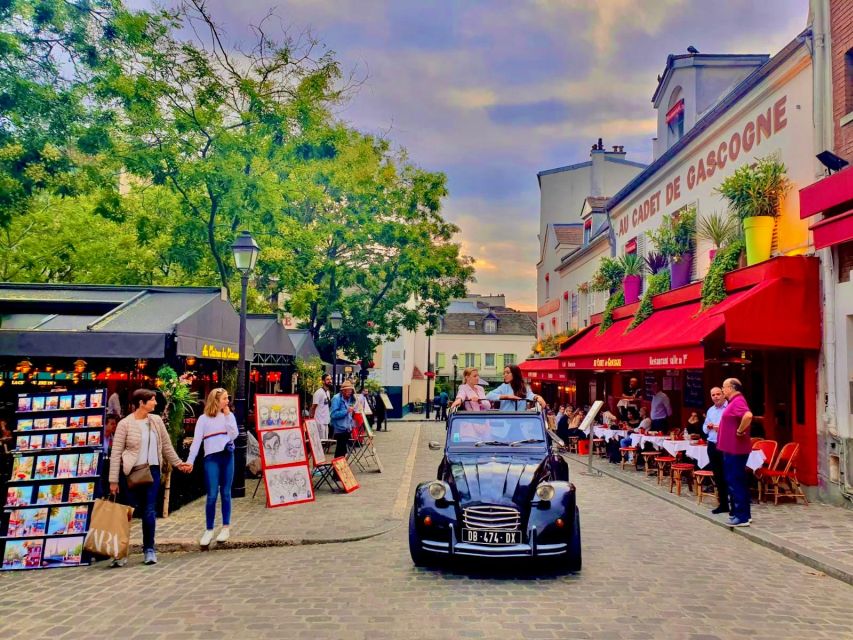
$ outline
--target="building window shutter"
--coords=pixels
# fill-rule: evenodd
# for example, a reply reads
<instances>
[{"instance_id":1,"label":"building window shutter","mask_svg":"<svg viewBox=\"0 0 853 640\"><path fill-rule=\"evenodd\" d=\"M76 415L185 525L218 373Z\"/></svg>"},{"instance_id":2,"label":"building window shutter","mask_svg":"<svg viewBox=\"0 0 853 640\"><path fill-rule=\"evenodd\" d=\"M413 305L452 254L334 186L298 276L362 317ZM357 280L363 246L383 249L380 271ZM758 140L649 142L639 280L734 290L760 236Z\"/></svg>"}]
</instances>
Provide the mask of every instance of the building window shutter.
<instances>
[{"instance_id":1,"label":"building window shutter","mask_svg":"<svg viewBox=\"0 0 853 640\"><path fill-rule=\"evenodd\" d=\"M478 353L475 356L474 362L474 366L478 368L482 368L482 354Z\"/></svg>"},{"instance_id":2,"label":"building window shutter","mask_svg":"<svg viewBox=\"0 0 853 640\"><path fill-rule=\"evenodd\" d=\"M443 353L438 353L437 351L436 356L436 366L439 371L445 367L445 354Z\"/></svg>"},{"instance_id":3,"label":"building window shutter","mask_svg":"<svg viewBox=\"0 0 853 640\"><path fill-rule=\"evenodd\" d=\"M504 358L503 354L496 354L496 368L500 371L502 371L505 365L504 364Z\"/></svg>"}]
</instances>

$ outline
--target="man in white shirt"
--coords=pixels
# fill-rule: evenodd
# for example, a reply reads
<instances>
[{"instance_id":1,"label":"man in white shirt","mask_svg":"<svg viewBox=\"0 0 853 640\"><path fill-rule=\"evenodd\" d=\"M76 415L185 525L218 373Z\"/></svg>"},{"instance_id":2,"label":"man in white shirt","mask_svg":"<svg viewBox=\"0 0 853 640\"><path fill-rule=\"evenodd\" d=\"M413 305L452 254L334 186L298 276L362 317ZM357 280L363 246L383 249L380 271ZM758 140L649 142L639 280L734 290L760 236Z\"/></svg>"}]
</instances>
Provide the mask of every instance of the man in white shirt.
<instances>
[{"instance_id":1,"label":"man in white shirt","mask_svg":"<svg viewBox=\"0 0 853 640\"><path fill-rule=\"evenodd\" d=\"M320 429L320 434L328 434L327 437L331 439L334 438L330 431L330 412L331 396L332 378L330 374L324 374L322 381L322 386L314 392L309 417L316 420Z\"/></svg>"},{"instance_id":2,"label":"man in white shirt","mask_svg":"<svg viewBox=\"0 0 853 640\"><path fill-rule=\"evenodd\" d=\"M717 443L719 432L719 426L723 411L727 405L722 389L718 387L711 388L710 394L713 404L707 411L705 420L702 427L703 431L707 436L707 449L716 486L719 505L711 512L716 514L729 512L729 502L728 489L725 478L722 453L717 448Z\"/></svg>"},{"instance_id":3,"label":"man in white shirt","mask_svg":"<svg viewBox=\"0 0 853 640\"><path fill-rule=\"evenodd\" d=\"M652 391L651 410L650 415L653 430L664 432L668 431L669 423L669 419L672 415L672 409L670 400L666 394L661 390L658 383L652 384Z\"/></svg>"}]
</instances>

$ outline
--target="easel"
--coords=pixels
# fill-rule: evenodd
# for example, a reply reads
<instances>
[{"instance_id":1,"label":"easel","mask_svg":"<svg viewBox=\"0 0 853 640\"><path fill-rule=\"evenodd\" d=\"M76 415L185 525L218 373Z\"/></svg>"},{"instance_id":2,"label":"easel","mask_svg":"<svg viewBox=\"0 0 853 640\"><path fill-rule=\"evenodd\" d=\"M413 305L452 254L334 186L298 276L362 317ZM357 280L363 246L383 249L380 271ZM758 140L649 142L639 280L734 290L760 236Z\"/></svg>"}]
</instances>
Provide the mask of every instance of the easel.
<instances>
[{"instance_id":1,"label":"easel","mask_svg":"<svg viewBox=\"0 0 853 640\"><path fill-rule=\"evenodd\" d=\"M382 464L374 445L374 434L365 415L362 411L362 424L352 438L348 443L347 460L351 467L355 465L362 471L367 471L368 466L375 465L377 473L382 473Z\"/></svg>"}]
</instances>

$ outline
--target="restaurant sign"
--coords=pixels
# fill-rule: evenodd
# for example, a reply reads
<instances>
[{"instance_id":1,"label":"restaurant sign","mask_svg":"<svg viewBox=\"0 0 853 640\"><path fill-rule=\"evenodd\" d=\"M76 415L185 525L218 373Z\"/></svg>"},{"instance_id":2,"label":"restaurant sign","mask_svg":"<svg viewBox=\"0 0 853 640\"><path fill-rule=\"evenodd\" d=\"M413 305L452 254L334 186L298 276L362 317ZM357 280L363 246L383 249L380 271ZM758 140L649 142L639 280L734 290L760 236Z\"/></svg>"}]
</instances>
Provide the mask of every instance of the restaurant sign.
<instances>
[{"instance_id":1,"label":"restaurant sign","mask_svg":"<svg viewBox=\"0 0 853 640\"><path fill-rule=\"evenodd\" d=\"M239 354L233 350L230 346L220 348L213 344L203 344L200 357L205 358L228 360L233 360L235 361L239 359Z\"/></svg>"},{"instance_id":2,"label":"restaurant sign","mask_svg":"<svg viewBox=\"0 0 853 640\"><path fill-rule=\"evenodd\" d=\"M675 350L660 352L646 352L622 354L618 356L563 357L559 359L560 367L567 369L594 370L669 369L700 368L704 366L704 349L700 346L694 346Z\"/></svg>"}]
</instances>

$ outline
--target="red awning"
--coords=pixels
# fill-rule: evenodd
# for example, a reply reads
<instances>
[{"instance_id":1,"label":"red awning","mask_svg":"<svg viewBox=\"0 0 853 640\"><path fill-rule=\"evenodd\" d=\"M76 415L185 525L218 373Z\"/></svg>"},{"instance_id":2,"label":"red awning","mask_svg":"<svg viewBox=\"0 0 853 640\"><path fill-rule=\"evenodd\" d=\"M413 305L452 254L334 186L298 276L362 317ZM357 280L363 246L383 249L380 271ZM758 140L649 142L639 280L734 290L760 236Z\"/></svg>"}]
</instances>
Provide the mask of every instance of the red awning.
<instances>
[{"instance_id":1,"label":"red awning","mask_svg":"<svg viewBox=\"0 0 853 640\"><path fill-rule=\"evenodd\" d=\"M651 317L631 331L627 331L631 317L618 320L600 336L596 325L577 337L559 356L560 365L565 368L586 370L667 369L703 368L705 359L703 341L714 332L721 331L723 340L727 345L742 348L787 348L818 349L820 344L820 329L816 310L808 306L802 283L784 278L773 278L762 282L751 288L733 293L726 300L706 311L701 311L699 301L655 310Z\"/></svg>"},{"instance_id":2,"label":"red awning","mask_svg":"<svg viewBox=\"0 0 853 640\"><path fill-rule=\"evenodd\" d=\"M558 358L550 358L532 359L522 362L519 366L526 377L532 380L545 381L563 381L567 380L567 372L560 366Z\"/></svg>"},{"instance_id":3,"label":"red awning","mask_svg":"<svg viewBox=\"0 0 853 640\"><path fill-rule=\"evenodd\" d=\"M839 215L823 219L810 227L813 232L815 249L820 249L853 240L853 209Z\"/></svg>"}]
</instances>

